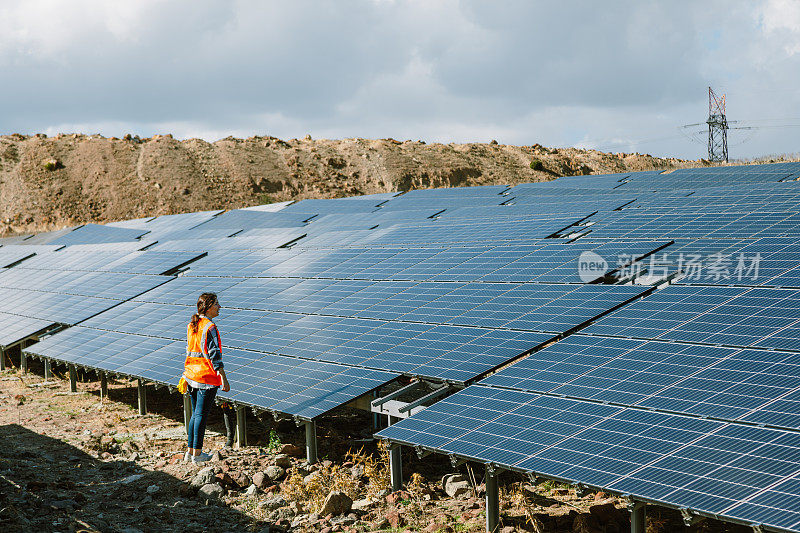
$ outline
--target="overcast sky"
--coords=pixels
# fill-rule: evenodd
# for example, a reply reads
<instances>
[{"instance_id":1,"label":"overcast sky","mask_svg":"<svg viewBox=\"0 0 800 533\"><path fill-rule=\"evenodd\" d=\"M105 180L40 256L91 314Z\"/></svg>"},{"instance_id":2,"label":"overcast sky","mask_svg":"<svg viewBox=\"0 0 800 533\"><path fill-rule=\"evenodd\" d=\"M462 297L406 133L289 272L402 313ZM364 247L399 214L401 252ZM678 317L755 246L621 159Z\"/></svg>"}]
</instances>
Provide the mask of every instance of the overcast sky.
<instances>
[{"instance_id":1,"label":"overcast sky","mask_svg":"<svg viewBox=\"0 0 800 533\"><path fill-rule=\"evenodd\" d=\"M800 0L741 1L583 2L387 0L337 1L0 0L0 134L77 132L107 135L171 133L178 138L202 137L210 142L226 136L272 135L286 139L310 134L315 138L382 137L447 142L490 141L519 145L574 146L689 158L705 157L706 148L701 126L680 128L687 124L704 122L708 113L707 86L727 96L727 120L759 129L730 131L729 155L744 158L800 152Z\"/></svg>"}]
</instances>

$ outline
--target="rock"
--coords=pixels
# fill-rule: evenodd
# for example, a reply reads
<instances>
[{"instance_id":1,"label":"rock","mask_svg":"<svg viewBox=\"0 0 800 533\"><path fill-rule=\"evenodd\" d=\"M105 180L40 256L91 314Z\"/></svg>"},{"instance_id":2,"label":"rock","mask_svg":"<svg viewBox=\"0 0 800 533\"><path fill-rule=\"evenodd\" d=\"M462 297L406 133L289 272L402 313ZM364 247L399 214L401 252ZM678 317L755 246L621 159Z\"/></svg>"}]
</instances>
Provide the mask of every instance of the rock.
<instances>
[{"instance_id":1,"label":"rock","mask_svg":"<svg viewBox=\"0 0 800 533\"><path fill-rule=\"evenodd\" d=\"M253 496L257 494L258 492L258 488L255 484L251 484L245 491L245 495L248 496Z\"/></svg>"},{"instance_id":2,"label":"rock","mask_svg":"<svg viewBox=\"0 0 800 533\"><path fill-rule=\"evenodd\" d=\"M379 518L372 524L372 528L376 530L381 530L388 529L391 525L389 520L385 516Z\"/></svg>"},{"instance_id":3,"label":"rock","mask_svg":"<svg viewBox=\"0 0 800 533\"><path fill-rule=\"evenodd\" d=\"M280 467L285 469L290 467L292 464L290 457L286 454L281 453L275 456L275 464Z\"/></svg>"},{"instance_id":4,"label":"rock","mask_svg":"<svg viewBox=\"0 0 800 533\"><path fill-rule=\"evenodd\" d=\"M304 482L305 484L309 484L312 482L321 475L320 473L315 471L316 472L312 472L304 477Z\"/></svg>"},{"instance_id":5,"label":"rock","mask_svg":"<svg viewBox=\"0 0 800 533\"><path fill-rule=\"evenodd\" d=\"M266 468L264 472L269 479L274 482L278 481L284 477L286 472L284 468L280 466L275 465L271 465Z\"/></svg>"},{"instance_id":6,"label":"rock","mask_svg":"<svg viewBox=\"0 0 800 533\"><path fill-rule=\"evenodd\" d=\"M410 494L406 491L401 490L392 493L385 497L385 501L389 504L395 504L401 501L410 499Z\"/></svg>"},{"instance_id":7,"label":"rock","mask_svg":"<svg viewBox=\"0 0 800 533\"><path fill-rule=\"evenodd\" d=\"M222 486L217 483L208 483L199 488L198 494L200 497L204 497L209 500L219 499L223 496L225 491Z\"/></svg>"},{"instance_id":8,"label":"rock","mask_svg":"<svg viewBox=\"0 0 800 533\"><path fill-rule=\"evenodd\" d=\"M392 528L397 529L401 527L405 523L404 519L397 509L392 508L387 510L385 514L385 517L389 524Z\"/></svg>"},{"instance_id":9,"label":"rock","mask_svg":"<svg viewBox=\"0 0 800 533\"><path fill-rule=\"evenodd\" d=\"M130 440L124 442L120 447L120 451L126 455L130 455L136 452L140 452L140 446L134 441Z\"/></svg>"},{"instance_id":10,"label":"rock","mask_svg":"<svg viewBox=\"0 0 800 533\"><path fill-rule=\"evenodd\" d=\"M261 509L268 511L273 511L280 508L287 506L288 502L282 497L284 496L277 495L261 502L258 506Z\"/></svg>"},{"instance_id":11,"label":"rock","mask_svg":"<svg viewBox=\"0 0 800 533\"><path fill-rule=\"evenodd\" d=\"M360 464L359 464L352 466L351 473L351 477L354 479L359 479L363 477L364 475L364 465Z\"/></svg>"},{"instance_id":12,"label":"rock","mask_svg":"<svg viewBox=\"0 0 800 533\"><path fill-rule=\"evenodd\" d=\"M137 481L143 477L143 474L136 474L134 475L128 476L119 481L120 484L129 484L133 482Z\"/></svg>"},{"instance_id":13,"label":"rock","mask_svg":"<svg viewBox=\"0 0 800 533\"><path fill-rule=\"evenodd\" d=\"M597 519L600 524L616 523L618 525L623 525L626 521L627 517L611 503L604 503L606 504L591 505L588 510L591 516Z\"/></svg>"},{"instance_id":14,"label":"rock","mask_svg":"<svg viewBox=\"0 0 800 533\"><path fill-rule=\"evenodd\" d=\"M362 511L367 509L375 504L376 502L372 500L368 499L362 499L353 501L351 509L355 511Z\"/></svg>"},{"instance_id":15,"label":"rock","mask_svg":"<svg viewBox=\"0 0 800 533\"><path fill-rule=\"evenodd\" d=\"M231 476L234 484L240 488L245 488L253 484L252 479L246 474L242 472L238 472Z\"/></svg>"},{"instance_id":16,"label":"rock","mask_svg":"<svg viewBox=\"0 0 800 533\"><path fill-rule=\"evenodd\" d=\"M200 470L193 478L190 483L190 486L194 488L199 488L205 485L210 484L215 482L216 480L213 467L205 467Z\"/></svg>"},{"instance_id":17,"label":"rock","mask_svg":"<svg viewBox=\"0 0 800 533\"><path fill-rule=\"evenodd\" d=\"M78 506L76 502L72 500L57 500L50 502L50 506L54 509L66 510L71 511L75 509Z\"/></svg>"},{"instance_id":18,"label":"rock","mask_svg":"<svg viewBox=\"0 0 800 533\"><path fill-rule=\"evenodd\" d=\"M146 490L148 494L154 494L160 491L160 486L155 484L148 486Z\"/></svg>"},{"instance_id":19,"label":"rock","mask_svg":"<svg viewBox=\"0 0 800 533\"><path fill-rule=\"evenodd\" d=\"M119 530L120 533L143 533L143 531L137 528L136 528L130 527L132 528L127 528Z\"/></svg>"},{"instance_id":20,"label":"rock","mask_svg":"<svg viewBox=\"0 0 800 533\"><path fill-rule=\"evenodd\" d=\"M214 452L211 457L211 461L218 462L225 458L220 453L218 450Z\"/></svg>"},{"instance_id":21,"label":"rock","mask_svg":"<svg viewBox=\"0 0 800 533\"><path fill-rule=\"evenodd\" d=\"M335 515L339 515L347 513L351 510L353 502L351 498L342 492L334 491L327 496L319 513L321 515L326 515L330 514Z\"/></svg>"},{"instance_id":22,"label":"rock","mask_svg":"<svg viewBox=\"0 0 800 533\"><path fill-rule=\"evenodd\" d=\"M351 516L347 516L341 515L343 516L339 516L333 517L330 521L330 523L335 526L338 525L345 527L349 526L355 523L357 519Z\"/></svg>"},{"instance_id":23,"label":"rock","mask_svg":"<svg viewBox=\"0 0 800 533\"><path fill-rule=\"evenodd\" d=\"M273 522L279 522L283 520L289 520L293 518L295 514L293 510L287 506L276 509L268 515L268 519Z\"/></svg>"},{"instance_id":24,"label":"rock","mask_svg":"<svg viewBox=\"0 0 800 533\"><path fill-rule=\"evenodd\" d=\"M515 533L516 529L515 527L511 526L505 526L507 527L503 527L500 531L500 533Z\"/></svg>"},{"instance_id":25,"label":"rock","mask_svg":"<svg viewBox=\"0 0 800 533\"><path fill-rule=\"evenodd\" d=\"M442 524L437 520L436 519L432 519L428 525L423 531L427 533L435 533L439 531L443 528Z\"/></svg>"},{"instance_id":26,"label":"rock","mask_svg":"<svg viewBox=\"0 0 800 533\"><path fill-rule=\"evenodd\" d=\"M604 528L601 528L596 518L589 514L578 514L575 518L572 525L572 533L602 533Z\"/></svg>"},{"instance_id":27,"label":"rock","mask_svg":"<svg viewBox=\"0 0 800 533\"><path fill-rule=\"evenodd\" d=\"M463 475L457 474L456 475L446 476L444 483L444 491L448 496L456 498L462 496L472 494L471 486L468 480Z\"/></svg>"},{"instance_id":28,"label":"rock","mask_svg":"<svg viewBox=\"0 0 800 533\"><path fill-rule=\"evenodd\" d=\"M262 489L271 484L271 480L266 474L265 472L258 472L254 474L252 479L253 483L257 488Z\"/></svg>"},{"instance_id":29,"label":"rock","mask_svg":"<svg viewBox=\"0 0 800 533\"><path fill-rule=\"evenodd\" d=\"M601 491L598 492L594 494L594 499L595 501L604 499L608 498L608 496L605 492Z\"/></svg>"},{"instance_id":30,"label":"rock","mask_svg":"<svg viewBox=\"0 0 800 533\"><path fill-rule=\"evenodd\" d=\"M282 446L279 453L297 457L301 457L305 456L305 450L291 443L287 443Z\"/></svg>"}]
</instances>

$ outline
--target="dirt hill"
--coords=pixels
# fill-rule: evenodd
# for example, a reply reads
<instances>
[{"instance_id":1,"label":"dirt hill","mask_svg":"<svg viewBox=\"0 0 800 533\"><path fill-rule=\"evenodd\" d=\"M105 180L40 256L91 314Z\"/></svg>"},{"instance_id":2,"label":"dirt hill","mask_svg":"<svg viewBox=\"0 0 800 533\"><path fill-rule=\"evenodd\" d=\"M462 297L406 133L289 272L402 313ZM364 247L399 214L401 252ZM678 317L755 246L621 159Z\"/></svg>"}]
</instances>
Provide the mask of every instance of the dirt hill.
<instances>
[{"instance_id":1,"label":"dirt hill","mask_svg":"<svg viewBox=\"0 0 800 533\"><path fill-rule=\"evenodd\" d=\"M513 146L493 143L429 144L419 141L351 139L331 140L294 139L286 141L272 137L228 138L211 143L199 139L177 140L168 135L144 139L128 136L123 139L71 134L25 136L17 134L0 137L0 235L44 231L87 222L103 222L218 208L235 208L280 201L313 198L329 198L422 188L516 183L548 180L558 176L676 168L700 165L704 162L663 159L641 154L612 154L580 149L550 149L539 145Z\"/></svg>"}]
</instances>

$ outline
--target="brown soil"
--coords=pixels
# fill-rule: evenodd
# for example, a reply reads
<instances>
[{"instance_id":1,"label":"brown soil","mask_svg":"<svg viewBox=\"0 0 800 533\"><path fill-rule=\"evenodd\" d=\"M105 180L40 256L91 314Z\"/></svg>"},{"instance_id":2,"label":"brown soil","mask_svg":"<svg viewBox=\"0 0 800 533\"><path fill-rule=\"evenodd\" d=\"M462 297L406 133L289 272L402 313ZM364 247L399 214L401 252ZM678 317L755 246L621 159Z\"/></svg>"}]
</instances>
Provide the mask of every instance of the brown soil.
<instances>
[{"instance_id":1,"label":"brown soil","mask_svg":"<svg viewBox=\"0 0 800 533\"><path fill-rule=\"evenodd\" d=\"M0 137L0 235L50 230L88 222L106 222L175 213L224 208L228 209L281 201L314 198L330 198L423 188L519 183L549 180L559 176L606 173L699 166L705 162L658 158L641 154L613 154L572 148L550 149L539 145L515 146L495 144L428 144L410 141L354 139L334 140L293 139L287 142L273 137L227 138L211 143L198 139L180 141L168 136L112 138L74 134L24 136L17 134ZM536 160L542 162L541 170L532 170Z\"/></svg>"},{"instance_id":2,"label":"brown soil","mask_svg":"<svg viewBox=\"0 0 800 533\"><path fill-rule=\"evenodd\" d=\"M211 463L225 491L220 499L206 500L188 485L201 468L183 463L182 409L180 397L163 389L148 392L148 415L138 415L135 384L109 381L109 399L101 401L96 377L79 375L78 392L72 394L62 374L45 383L39 362L31 363L32 373L23 374L15 368L0 372L0 526L7 531L68 531L99 532L280 531L365 532L369 531L484 532L485 517L480 465L461 465L456 471L473 476L477 492L451 499L442 492L440 477L454 471L447 459L436 455L420 460L409 449L404 455L404 476L409 489L395 493L384 492L366 509L343 516L318 516L312 500L291 499L314 482L290 475L304 476L309 468L331 475L330 479L354 491L354 500L371 494L373 480L353 481L353 462L346 457L347 451L364 447L363 457L383 468L380 451L364 436L369 434L369 415L341 409L318 424L321 463L313 468L295 456L284 480L248 496L244 487L276 460L274 441L301 454L304 435L292 422L259 421L252 417L248 424L249 448L221 450L221 459ZM611 533L629 530L629 520L624 501L601 493L578 496L573 488L549 482L533 485L522 477L505 472L500 479L502 532ZM685 528L677 512L650 506L648 510L648 532L743 533L750 530L710 520ZM224 428L219 409L213 409L204 448L222 449ZM270 512L263 503L278 494L285 497L289 505Z\"/></svg>"}]
</instances>

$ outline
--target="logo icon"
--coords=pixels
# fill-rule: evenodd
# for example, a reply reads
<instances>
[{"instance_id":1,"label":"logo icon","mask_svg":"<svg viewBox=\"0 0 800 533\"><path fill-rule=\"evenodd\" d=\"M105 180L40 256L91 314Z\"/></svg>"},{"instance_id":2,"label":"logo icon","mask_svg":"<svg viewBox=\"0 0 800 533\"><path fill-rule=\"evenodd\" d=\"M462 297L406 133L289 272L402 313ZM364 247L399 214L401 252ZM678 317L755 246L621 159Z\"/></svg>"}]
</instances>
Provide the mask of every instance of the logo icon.
<instances>
[{"instance_id":1,"label":"logo icon","mask_svg":"<svg viewBox=\"0 0 800 533\"><path fill-rule=\"evenodd\" d=\"M578 274L581 280L585 283L591 282L604 275L608 270L608 264L606 260L598 254L592 251L583 251L578 258Z\"/></svg>"}]
</instances>

